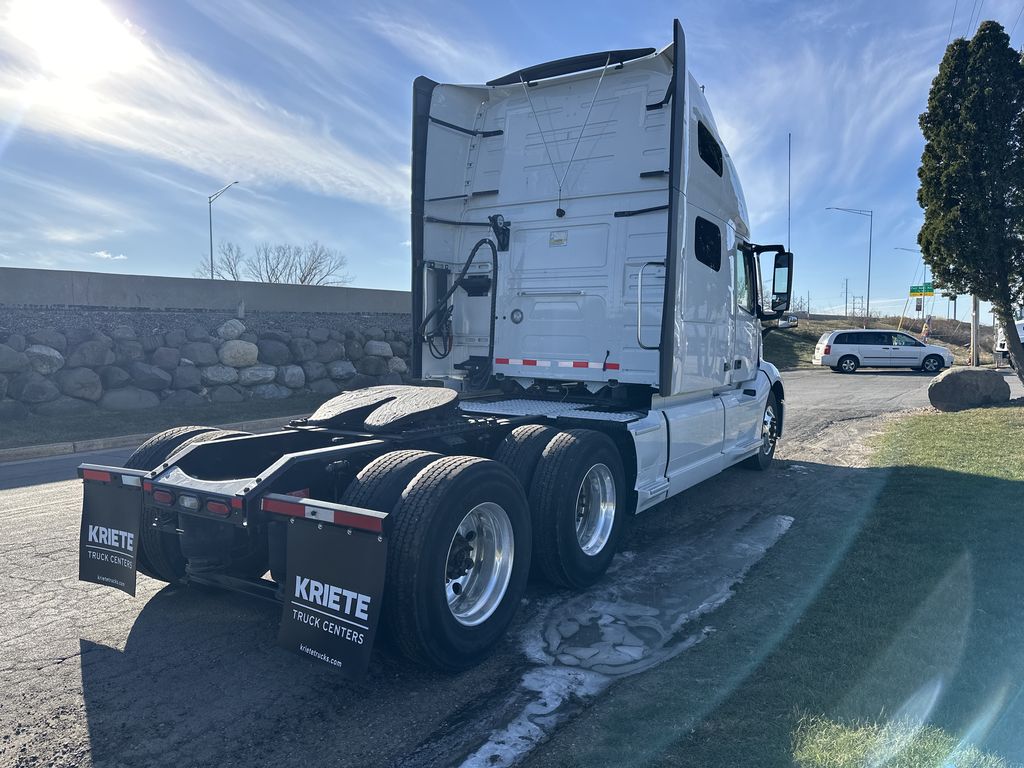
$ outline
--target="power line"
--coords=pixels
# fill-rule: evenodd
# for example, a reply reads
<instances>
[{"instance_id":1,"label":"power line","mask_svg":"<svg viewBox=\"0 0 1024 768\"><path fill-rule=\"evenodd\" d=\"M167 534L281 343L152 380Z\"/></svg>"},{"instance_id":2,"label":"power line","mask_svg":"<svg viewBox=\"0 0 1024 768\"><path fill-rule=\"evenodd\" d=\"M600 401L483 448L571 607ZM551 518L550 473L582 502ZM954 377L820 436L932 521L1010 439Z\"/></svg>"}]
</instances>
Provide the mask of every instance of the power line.
<instances>
[{"instance_id":1,"label":"power line","mask_svg":"<svg viewBox=\"0 0 1024 768\"><path fill-rule=\"evenodd\" d=\"M967 29L965 33L965 37L969 38L971 31L973 27L973 21L975 12L978 4L978 0L974 0L974 3L969 17Z\"/></svg>"},{"instance_id":2,"label":"power line","mask_svg":"<svg viewBox=\"0 0 1024 768\"><path fill-rule=\"evenodd\" d=\"M1018 15L1011 29L1009 34L1012 39L1013 33L1017 26L1021 18L1024 13L1024 4L1022 4L1021 10Z\"/></svg>"},{"instance_id":3,"label":"power line","mask_svg":"<svg viewBox=\"0 0 1024 768\"><path fill-rule=\"evenodd\" d=\"M958 4L958 0L955 0L954 7L949 30L947 37L946 46L948 47L951 38L956 15Z\"/></svg>"}]
</instances>

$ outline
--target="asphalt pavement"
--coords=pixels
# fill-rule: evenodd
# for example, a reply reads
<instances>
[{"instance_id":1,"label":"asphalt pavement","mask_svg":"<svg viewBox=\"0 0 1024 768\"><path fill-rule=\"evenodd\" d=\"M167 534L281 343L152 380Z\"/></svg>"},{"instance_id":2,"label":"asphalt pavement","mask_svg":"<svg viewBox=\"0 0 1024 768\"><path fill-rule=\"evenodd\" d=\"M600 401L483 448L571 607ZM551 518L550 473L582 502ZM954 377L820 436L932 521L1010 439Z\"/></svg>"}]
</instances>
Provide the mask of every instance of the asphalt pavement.
<instances>
[{"instance_id":1,"label":"asphalt pavement","mask_svg":"<svg viewBox=\"0 0 1024 768\"><path fill-rule=\"evenodd\" d=\"M275 645L279 608L239 596L167 585L140 576L137 598L76 580L81 488L73 473L79 462L119 464L131 451L124 449L0 465L0 745L0 765L110 766L189 765L247 766L508 765L526 758L537 745L581 724L625 677L641 678L705 640L716 610L739 590L747 573L802 515L826 514L829 492L840 486L868 498L879 479L862 466L864 436L879 429L879 415L927 406L927 376L910 372L859 372L851 377L813 369L787 373L787 430L775 468L764 474L731 469L635 519L610 576L590 590L575 595L534 583L508 636L492 656L475 669L453 676L419 670L383 649L375 652L367 679L353 684ZM1014 396L1024 392L1014 380Z\"/></svg>"}]
</instances>

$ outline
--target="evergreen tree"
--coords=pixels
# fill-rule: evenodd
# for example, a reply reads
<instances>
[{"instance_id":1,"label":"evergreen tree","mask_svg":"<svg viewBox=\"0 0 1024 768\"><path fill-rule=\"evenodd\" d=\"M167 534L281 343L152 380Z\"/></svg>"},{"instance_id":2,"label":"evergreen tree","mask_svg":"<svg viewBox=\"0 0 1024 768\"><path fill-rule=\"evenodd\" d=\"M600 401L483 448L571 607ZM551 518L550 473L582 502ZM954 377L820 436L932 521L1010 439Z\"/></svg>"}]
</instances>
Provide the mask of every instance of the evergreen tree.
<instances>
[{"instance_id":1,"label":"evergreen tree","mask_svg":"<svg viewBox=\"0 0 1024 768\"><path fill-rule=\"evenodd\" d=\"M925 261L932 267L936 282L956 294L972 294L992 303L997 318L1006 330L1008 346L1019 376L1024 383L1024 348L1014 326L1013 309L1024 300L1024 64L1009 44L1009 37L999 23L986 20L971 40L957 39L949 45L931 87L927 111L920 116L920 124L926 143L919 172L920 186L917 198L926 215L918 239Z\"/></svg>"}]
</instances>

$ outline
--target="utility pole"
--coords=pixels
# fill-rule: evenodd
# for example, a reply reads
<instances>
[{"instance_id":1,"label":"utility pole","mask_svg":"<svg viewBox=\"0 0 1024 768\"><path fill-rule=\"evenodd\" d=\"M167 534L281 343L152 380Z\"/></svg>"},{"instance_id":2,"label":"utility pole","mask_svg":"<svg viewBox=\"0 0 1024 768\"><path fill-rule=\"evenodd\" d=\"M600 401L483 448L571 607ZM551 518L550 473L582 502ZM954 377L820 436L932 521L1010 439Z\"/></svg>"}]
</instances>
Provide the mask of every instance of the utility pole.
<instances>
[{"instance_id":1,"label":"utility pole","mask_svg":"<svg viewBox=\"0 0 1024 768\"><path fill-rule=\"evenodd\" d=\"M849 317L849 278L844 278L844 317Z\"/></svg>"},{"instance_id":2,"label":"utility pole","mask_svg":"<svg viewBox=\"0 0 1024 768\"><path fill-rule=\"evenodd\" d=\"M980 304L977 296L972 296L971 333L971 365L976 368L980 363L980 356L979 343L980 339L979 324Z\"/></svg>"},{"instance_id":3,"label":"utility pole","mask_svg":"<svg viewBox=\"0 0 1024 768\"><path fill-rule=\"evenodd\" d=\"M234 181L223 187L212 195L208 196L209 216L209 239L210 279L214 280L214 264L213 241L212 214L212 203L232 186L240 182Z\"/></svg>"},{"instance_id":4,"label":"utility pole","mask_svg":"<svg viewBox=\"0 0 1024 768\"><path fill-rule=\"evenodd\" d=\"M867 284L865 310L865 328L870 314L870 288L873 233L873 210L869 209L859 209L836 207L827 207L826 210L834 210L867 217L869 218L869 241L867 267Z\"/></svg>"},{"instance_id":5,"label":"utility pole","mask_svg":"<svg viewBox=\"0 0 1024 768\"><path fill-rule=\"evenodd\" d=\"M811 296L810 291L808 291L807 298L807 313L808 319L810 319L811 311Z\"/></svg>"}]
</instances>

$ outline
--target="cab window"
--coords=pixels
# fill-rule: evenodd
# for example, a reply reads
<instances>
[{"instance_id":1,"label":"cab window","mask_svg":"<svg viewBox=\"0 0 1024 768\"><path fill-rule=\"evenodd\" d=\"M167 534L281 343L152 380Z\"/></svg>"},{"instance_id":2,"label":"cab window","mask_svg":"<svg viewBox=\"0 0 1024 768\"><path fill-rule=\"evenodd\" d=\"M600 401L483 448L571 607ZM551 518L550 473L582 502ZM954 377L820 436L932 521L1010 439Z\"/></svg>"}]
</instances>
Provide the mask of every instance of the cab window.
<instances>
[{"instance_id":1,"label":"cab window","mask_svg":"<svg viewBox=\"0 0 1024 768\"><path fill-rule=\"evenodd\" d=\"M737 306L749 314L755 314L755 296L754 291L756 284L756 279L753 272L753 255L743 244L736 248L734 261L734 288Z\"/></svg>"}]
</instances>

